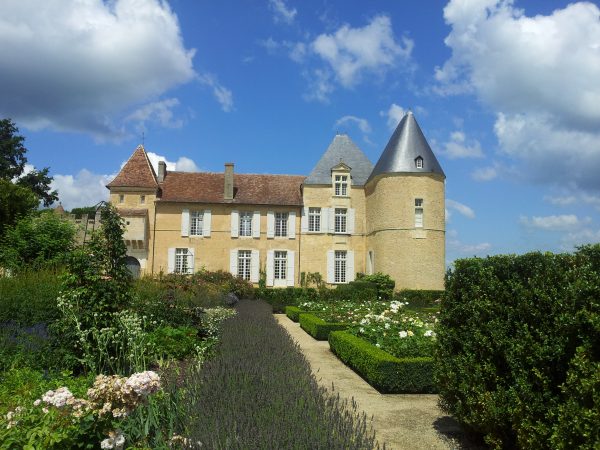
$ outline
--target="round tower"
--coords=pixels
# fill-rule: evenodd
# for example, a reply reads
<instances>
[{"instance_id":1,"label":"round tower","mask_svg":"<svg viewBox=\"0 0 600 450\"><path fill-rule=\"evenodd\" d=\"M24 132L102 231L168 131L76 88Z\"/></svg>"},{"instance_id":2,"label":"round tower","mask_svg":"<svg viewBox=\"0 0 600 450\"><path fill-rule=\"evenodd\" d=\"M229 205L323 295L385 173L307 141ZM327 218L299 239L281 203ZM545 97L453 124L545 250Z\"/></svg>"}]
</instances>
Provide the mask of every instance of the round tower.
<instances>
[{"instance_id":1,"label":"round tower","mask_svg":"<svg viewBox=\"0 0 600 450\"><path fill-rule=\"evenodd\" d=\"M402 119L389 141L365 185L366 204L367 266L371 272L381 272L390 275L396 282L396 289L426 289L439 290L444 289L445 259L445 175L412 113L408 112Z\"/></svg>"}]
</instances>

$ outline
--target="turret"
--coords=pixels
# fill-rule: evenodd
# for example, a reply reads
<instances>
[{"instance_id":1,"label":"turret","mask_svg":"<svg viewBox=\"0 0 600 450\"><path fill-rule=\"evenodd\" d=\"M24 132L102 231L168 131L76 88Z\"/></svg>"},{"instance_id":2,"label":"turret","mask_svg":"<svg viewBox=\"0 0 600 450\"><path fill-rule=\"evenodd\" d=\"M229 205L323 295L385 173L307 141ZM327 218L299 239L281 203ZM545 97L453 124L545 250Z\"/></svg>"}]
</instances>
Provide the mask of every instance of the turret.
<instances>
[{"instance_id":1,"label":"turret","mask_svg":"<svg viewBox=\"0 0 600 450\"><path fill-rule=\"evenodd\" d=\"M445 175L417 122L410 111L401 120L369 177L365 187L367 215L367 266L374 272L388 273L396 282L396 289L443 289L445 266Z\"/></svg>"}]
</instances>

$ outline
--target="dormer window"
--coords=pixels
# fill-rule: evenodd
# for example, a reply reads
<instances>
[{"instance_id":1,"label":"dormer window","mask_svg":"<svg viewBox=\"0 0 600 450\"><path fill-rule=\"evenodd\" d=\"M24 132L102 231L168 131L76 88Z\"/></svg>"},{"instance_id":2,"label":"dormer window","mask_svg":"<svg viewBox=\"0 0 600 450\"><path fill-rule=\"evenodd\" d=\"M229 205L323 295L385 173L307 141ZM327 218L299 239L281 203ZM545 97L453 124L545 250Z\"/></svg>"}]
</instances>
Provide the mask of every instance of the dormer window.
<instances>
[{"instance_id":1,"label":"dormer window","mask_svg":"<svg viewBox=\"0 0 600 450\"><path fill-rule=\"evenodd\" d=\"M423 167L423 158L420 156L418 156L415 160L415 164L417 169L422 169Z\"/></svg>"},{"instance_id":2,"label":"dormer window","mask_svg":"<svg viewBox=\"0 0 600 450\"><path fill-rule=\"evenodd\" d=\"M334 181L335 195L338 196L347 196L348 194L348 176L346 175L335 175L335 183Z\"/></svg>"}]
</instances>

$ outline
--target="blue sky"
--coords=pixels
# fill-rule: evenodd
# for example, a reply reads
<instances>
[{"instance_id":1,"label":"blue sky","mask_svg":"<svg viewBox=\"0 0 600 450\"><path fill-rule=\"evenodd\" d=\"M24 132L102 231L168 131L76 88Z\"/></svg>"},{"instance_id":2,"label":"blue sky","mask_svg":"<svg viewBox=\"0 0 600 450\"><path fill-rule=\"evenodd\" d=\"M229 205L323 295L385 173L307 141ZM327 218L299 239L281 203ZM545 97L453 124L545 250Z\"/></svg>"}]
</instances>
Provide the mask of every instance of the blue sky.
<instances>
[{"instance_id":1,"label":"blue sky","mask_svg":"<svg viewBox=\"0 0 600 450\"><path fill-rule=\"evenodd\" d=\"M0 4L0 117L12 117L25 137L30 165L49 168L66 208L93 204L107 196L105 185L142 140L155 161L162 158L179 170L222 171L224 162L234 161L236 172L308 174L337 132L347 133L375 164L402 113L411 108L447 175L447 258L537 250L564 251L586 242L600 242L600 6L592 2L493 0L408 1L258 0L251 1L65 0L3 0Z\"/></svg>"}]
</instances>

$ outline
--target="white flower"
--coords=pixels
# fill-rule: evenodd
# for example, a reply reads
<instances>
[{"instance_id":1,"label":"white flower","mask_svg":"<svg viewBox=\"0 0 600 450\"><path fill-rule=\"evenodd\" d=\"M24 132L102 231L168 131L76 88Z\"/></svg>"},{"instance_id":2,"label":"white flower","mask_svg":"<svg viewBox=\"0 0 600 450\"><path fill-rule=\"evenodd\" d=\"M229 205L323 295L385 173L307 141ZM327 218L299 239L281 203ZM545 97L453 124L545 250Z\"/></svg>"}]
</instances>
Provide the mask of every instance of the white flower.
<instances>
[{"instance_id":1,"label":"white flower","mask_svg":"<svg viewBox=\"0 0 600 450\"><path fill-rule=\"evenodd\" d=\"M366 330L362 327L359 329L360 333L364 333L365 331Z\"/></svg>"},{"instance_id":2,"label":"white flower","mask_svg":"<svg viewBox=\"0 0 600 450\"><path fill-rule=\"evenodd\" d=\"M146 396L155 392L160 388L160 377L155 372L151 371L146 371L144 372L136 373L132 375L126 380L125 385L127 388L131 389L139 395Z\"/></svg>"},{"instance_id":3,"label":"white flower","mask_svg":"<svg viewBox=\"0 0 600 450\"><path fill-rule=\"evenodd\" d=\"M407 331L408 336L414 336L414 333L410 330Z\"/></svg>"},{"instance_id":4,"label":"white flower","mask_svg":"<svg viewBox=\"0 0 600 450\"><path fill-rule=\"evenodd\" d=\"M384 327L386 330L390 328L390 324L389 323L385 323Z\"/></svg>"},{"instance_id":5,"label":"white flower","mask_svg":"<svg viewBox=\"0 0 600 450\"><path fill-rule=\"evenodd\" d=\"M61 387L54 391L51 390L45 393L42 399L45 403L52 405L58 408L64 407L67 403L71 402L74 398L73 394L65 387Z\"/></svg>"},{"instance_id":6,"label":"white flower","mask_svg":"<svg viewBox=\"0 0 600 450\"><path fill-rule=\"evenodd\" d=\"M378 348L380 348L380 344L378 343L377 343L374 345Z\"/></svg>"},{"instance_id":7,"label":"white flower","mask_svg":"<svg viewBox=\"0 0 600 450\"><path fill-rule=\"evenodd\" d=\"M36 399L38 400L35 400L33 404L35 405L33 406L39 406L41 404L41 400L40 399Z\"/></svg>"},{"instance_id":8,"label":"white flower","mask_svg":"<svg viewBox=\"0 0 600 450\"><path fill-rule=\"evenodd\" d=\"M112 449L121 450L125 442L125 438L120 429L115 431L109 431L109 437L105 439L101 442L101 449Z\"/></svg>"},{"instance_id":9,"label":"white flower","mask_svg":"<svg viewBox=\"0 0 600 450\"><path fill-rule=\"evenodd\" d=\"M431 330L427 330L424 334L425 337L432 337L436 336L435 332Z\"/></svg>"},{"instance_id":10,"label":"white flower","mask_svg":"<svg viewBox=\"0 0 600 450\"><path fill-rule=\"evenodd\" d=\"M405 331L400 331L399 334L400 338L406 338L408 335L409 334Z\"/></svg>"}]
</instances>

